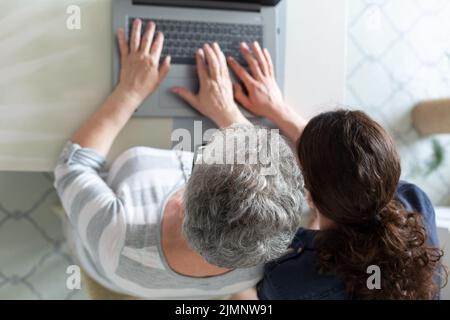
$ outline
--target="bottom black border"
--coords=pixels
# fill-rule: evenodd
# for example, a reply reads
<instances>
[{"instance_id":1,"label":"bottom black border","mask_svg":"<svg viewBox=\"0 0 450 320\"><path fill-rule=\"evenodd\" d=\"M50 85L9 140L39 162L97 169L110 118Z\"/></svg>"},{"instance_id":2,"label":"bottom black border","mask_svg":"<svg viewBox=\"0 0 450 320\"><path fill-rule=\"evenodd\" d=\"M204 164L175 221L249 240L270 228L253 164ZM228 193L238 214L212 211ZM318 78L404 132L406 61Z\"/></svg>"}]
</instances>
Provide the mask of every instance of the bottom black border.
<instances>
[{"instance_id":1,"label":"bottom black border","mask_svg":"<svg viewBox=\"0 0 450 320\"><path fill-rule=\"evenodd\" d=\"M382 320L393 317L394 311L398 319L406 319L411 316L417 317L422 314L427 316L447 314L450 306L449 301L225 301L105 301L51 301L0 301L0 306L4 315L11 314L17 316L21 314L30 312L40 318L52 318L65 319L66 316L75 317L79 319L90 319L95 315L102 319L109 315L116 319L232 319L302 319L308 317L317 318L343 319L354 318L363 319L377 317ZM206 316L199 308L209 308ZM184 308L182 314L178 314L179 308ZM198 314L191 314L195 309Z\"/></svg>"}]
</instances>

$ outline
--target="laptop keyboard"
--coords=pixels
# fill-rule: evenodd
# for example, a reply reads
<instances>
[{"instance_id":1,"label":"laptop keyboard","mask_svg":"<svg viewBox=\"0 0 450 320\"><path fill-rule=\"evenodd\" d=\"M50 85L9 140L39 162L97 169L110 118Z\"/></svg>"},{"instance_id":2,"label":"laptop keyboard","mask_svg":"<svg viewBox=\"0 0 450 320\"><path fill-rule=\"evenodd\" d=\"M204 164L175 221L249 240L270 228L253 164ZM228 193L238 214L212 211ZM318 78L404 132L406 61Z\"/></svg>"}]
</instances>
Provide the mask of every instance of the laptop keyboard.
<instances>
[{"instance_id":1,"label":"laptop keyboard","mask_svg":"<svg viewBox=\"0 0 450 320\"><path fill-rule=\"evenodd\" d=\"M226 56L233 56L242 64L246 64L241 55L239 49L240 42L245 42L249 43L257 41L263 46L263 25L236 24L216 23L191 21L150 19L140 18L143 22L143 31L149 21L155 21L158 31L164 32L165 42L163 52L163 57L171 55L173 64L182 64L195 65L195 55L198 49L202 47L206 43L218 42ZM129 18L129 30L131 34L132 24L135 18Z\"/></svg>"}]
</instances>

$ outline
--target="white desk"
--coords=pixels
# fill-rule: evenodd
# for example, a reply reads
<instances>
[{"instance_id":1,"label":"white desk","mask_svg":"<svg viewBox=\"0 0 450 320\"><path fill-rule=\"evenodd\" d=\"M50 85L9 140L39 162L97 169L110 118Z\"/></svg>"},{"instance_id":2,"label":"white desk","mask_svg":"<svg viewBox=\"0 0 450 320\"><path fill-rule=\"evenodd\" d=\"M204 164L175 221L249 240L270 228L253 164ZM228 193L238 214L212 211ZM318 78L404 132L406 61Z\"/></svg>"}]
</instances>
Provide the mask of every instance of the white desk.
<instances>
[{"instance_id":1,"label":"white desk","mask_svg":"<svg viewBox=\"0 0 450 320\"><path fill-rule=\"evenodd\" d=\"M111 0L5 0L0 2L0 171L51 171L62 146L76 129L102 102L111 90L111 50L113 37L111 30ZM288 36L286 82L286 99L305 115L311 116L328 107L343 103L344 93L345 30L346 0L288 0ZM142 145L169 149L172 119L132 119L113 147L113 156L132 146ZM66 8L74 3L82 8L82 29L70 31L66 27Z\"/></svg>"}]
</instances>

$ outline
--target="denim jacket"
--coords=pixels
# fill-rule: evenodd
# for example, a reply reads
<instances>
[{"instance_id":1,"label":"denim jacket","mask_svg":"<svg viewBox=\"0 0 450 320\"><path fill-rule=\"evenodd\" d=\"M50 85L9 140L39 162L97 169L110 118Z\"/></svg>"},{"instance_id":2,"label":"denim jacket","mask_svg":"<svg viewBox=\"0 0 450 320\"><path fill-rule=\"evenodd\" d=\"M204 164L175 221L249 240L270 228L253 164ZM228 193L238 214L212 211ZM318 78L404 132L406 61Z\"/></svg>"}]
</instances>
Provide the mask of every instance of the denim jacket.
<instances>
[{"instance_id":1,"label":"denim jacket","mask_svg":"<svg viewBox=\"0 0 450 320\"><path fill-rule=\"evenodd\" d=\"M257 284L258 299L265 300L344 300L353 298L345 291L345 283L334 274L323 274L318 272L317 267L317 255L314 244L314 238L320 231L312 230L308 230L302 228L297 233L290 247L290 252L278 259L269 263L265 267L264 278ZM423 221L428 233L429 238L428 241L431 246L438 247L438 243L434 209L427 195L420 188L410 183L400 182L397 190L396 197L405 207L407 210L421 213L423 217Z\"/></svg>"}]
</instances>

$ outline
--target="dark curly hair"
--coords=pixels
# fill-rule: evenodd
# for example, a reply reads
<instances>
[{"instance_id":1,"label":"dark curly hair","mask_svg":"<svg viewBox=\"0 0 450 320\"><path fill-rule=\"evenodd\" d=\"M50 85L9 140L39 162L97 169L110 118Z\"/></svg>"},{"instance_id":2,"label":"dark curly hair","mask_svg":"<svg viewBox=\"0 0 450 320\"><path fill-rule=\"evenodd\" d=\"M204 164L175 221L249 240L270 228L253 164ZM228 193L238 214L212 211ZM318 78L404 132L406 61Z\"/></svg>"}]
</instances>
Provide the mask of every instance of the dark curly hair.
<instances>
[{"instance_id":1,"label":"dark curly hair","mask_svg":"<svg viewBox=\"0 0 450 320\"><path fill-rule=\"evenodd\" d=\"M435 278L440 275L446 279L447 273L444 267L440 265L440 260L443 255L442 251L427 244L428 236L420 214L416 212L408 212L395 198L401 172L400 162L393 140L385 130L368 116L361 112L340 110L319 115L310 121L303 133L298 145L298 154L305 181L305 186L309 191L314 205L321 214L334 222L335 227L321 232L315 240L318 256L320 271L334 273L344 281L348 294L355 299L434 299L439 292L441 280ZM381 290L368 290L366 283L368 277L367 268L372 265L377 265L381 271Z\"/></svg>"}]
</instances>

